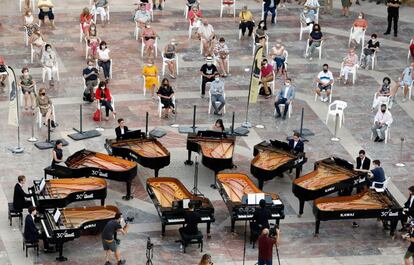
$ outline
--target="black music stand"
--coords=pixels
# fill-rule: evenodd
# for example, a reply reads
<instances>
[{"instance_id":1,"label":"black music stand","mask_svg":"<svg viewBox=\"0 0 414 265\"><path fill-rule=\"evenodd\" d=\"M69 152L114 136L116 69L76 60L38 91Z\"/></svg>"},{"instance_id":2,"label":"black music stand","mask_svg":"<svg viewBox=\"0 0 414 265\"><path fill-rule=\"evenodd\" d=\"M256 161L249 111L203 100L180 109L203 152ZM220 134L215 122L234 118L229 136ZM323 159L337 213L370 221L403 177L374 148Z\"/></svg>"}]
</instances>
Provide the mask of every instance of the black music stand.
<instances>
[{"instance_id":1,"label":"black music stand","mask_svg":"<svg viewBox=\"0 0 414 265\"><path fill-rule=\"evenodd\" d=\"M199 165L198 161L198 157L196 155L195 160L195 167L194 182L194 186L192 190L191 189L191 193L195 196L204 196L198 189L198 165Z\"/></svg>"},{"instance_id":2,"label":"black music stand","mask_svg":"<svg viewBox=\"0 0 414 265\"><path fill-rule=\"evenodd\" d=\"M70 134L67 136L76 141L81 140L88 139L101 136L101 133L98 131L94 129L93 130L83 131L83 127L82 110L82 103L80 106L80 125L79 130L75 128L72 129L75 131L76 131L76 133Z\"/></svg>"}]
</instances>

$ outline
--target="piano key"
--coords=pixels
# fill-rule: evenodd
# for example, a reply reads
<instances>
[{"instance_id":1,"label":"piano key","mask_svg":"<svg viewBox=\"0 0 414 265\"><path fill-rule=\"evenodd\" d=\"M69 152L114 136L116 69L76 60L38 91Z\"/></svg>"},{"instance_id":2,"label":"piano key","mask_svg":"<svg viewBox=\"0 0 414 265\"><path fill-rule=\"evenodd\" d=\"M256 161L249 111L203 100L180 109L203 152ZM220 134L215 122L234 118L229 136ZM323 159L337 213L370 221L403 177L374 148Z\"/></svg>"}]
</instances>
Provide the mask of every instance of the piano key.
<instances>
[{"instance_id":1,"label":"piano key","mask_svg":"<svg viewBox=\"0 0 414 265\"><path fill-rule=\"evenodd\" d=\"M45 223L43 219L40 220L44 230L47 237L47 238L51 238L51 237L48 232L48 230Z\"/></svg>"},{"instance_id":2,"label":"piano key","mask_svg":"<svg viewBox=\"0 0 414 265\"><path fill-rule=\"evenodd\" d=\"M209 217L201 217L202 222L203 221L208 221L212 219Z\"/></svg>"}]
</instances>

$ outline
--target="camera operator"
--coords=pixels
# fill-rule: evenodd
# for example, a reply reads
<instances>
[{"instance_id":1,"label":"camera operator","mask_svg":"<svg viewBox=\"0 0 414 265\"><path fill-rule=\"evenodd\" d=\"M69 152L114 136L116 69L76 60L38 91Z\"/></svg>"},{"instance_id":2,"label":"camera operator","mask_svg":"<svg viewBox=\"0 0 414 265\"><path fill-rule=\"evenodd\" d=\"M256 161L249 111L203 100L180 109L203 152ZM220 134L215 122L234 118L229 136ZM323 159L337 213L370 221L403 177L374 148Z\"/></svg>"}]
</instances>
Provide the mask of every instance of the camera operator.
<instances>
[{"instance_id":1,"label":"camera operator","mask_svg":"<svg viewBox=\"0 0 414 265\"><path fill-rule=\"evenodd\" d=\"M213 265L212 258L211 260L211 255L207 254L204 254L201 259L199 263L197 264L200 265Z\"/></svg>"},{"instance_id":2,"label":"camera operator","mask_svg":"<svg viewBox=\"0 0 414 265\"><path fill-rule=\"evenodd\" d=\"M410 265L410 258L413 258L413 262L414 260L414 221L411 221L409 231L410 232L402 236L402 238L408 241L410 241L410 245L407 250L405 255L404 258L405 265Z\"/></svg>"},{"instance_id":3,"label":"camera operator","mask_svg":"<svg viewBox=\"0 0 414 265\"><path fill-rule=\"evenodd\" d=\"M275 228L275 235L269 235L269 228L264 228L258 240L258 265L272 265L272 263L273 245L278 244L280 237L280 232L278 228Z\"/></svg>"},{"instance_id":4,"label":"camera operator","mask_svg":"<svg viewBox=\"0 0 414 265\"><path fill-rule=\"evenodd\" d=\"M122 217L122 213L116 213L114 220L110 220L105 226L102 233L102 241L104 252L105 250L106 261L105 265L110 265L112 264L109 260L112 251L113 252L118 265L123 265L127 261L121 260L121 256L119 248L119 241L115 239L117 232L119 232L125 235L128 229L128 223L127 225ZM122 224L126 224L123 227Z\"/></svg>"}]
</instances>

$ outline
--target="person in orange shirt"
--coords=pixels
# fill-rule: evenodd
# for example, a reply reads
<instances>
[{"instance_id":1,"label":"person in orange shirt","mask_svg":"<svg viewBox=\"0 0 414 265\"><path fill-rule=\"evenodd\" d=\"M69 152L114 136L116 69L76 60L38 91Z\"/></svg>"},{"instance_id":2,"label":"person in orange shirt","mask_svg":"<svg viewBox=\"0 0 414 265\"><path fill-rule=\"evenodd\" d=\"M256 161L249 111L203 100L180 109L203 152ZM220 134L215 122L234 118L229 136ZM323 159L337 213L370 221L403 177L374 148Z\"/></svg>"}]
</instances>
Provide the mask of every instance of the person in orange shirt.
<instances>
[{"instance_id":1,"label":"person in orange shirt","mask_svg":"<svg viewBox=\"0 0 414 265\"><path fill-rule=\"evenodd\" d=\"M351 46L354 47L359 44L361 43L362 38L364 35L368 25L367 21L365 18L365 17L364 13L360 12L358 15L358 17L353 23L353 31L351 37Z\"/></svg>"},{"instance_id":2,"label":"person in orange shirt","mask_svg":"<svg viewBox=\"0 0 414 265\"><path fill-rule=\"evenodd\" d=\"M93 16L90 12L88 8L84 8L81 14L80 15L80 22L83 33L85 36L85 38L89 38L89 29L91 25L93 22Z\"/></svg>"}]
</instances>

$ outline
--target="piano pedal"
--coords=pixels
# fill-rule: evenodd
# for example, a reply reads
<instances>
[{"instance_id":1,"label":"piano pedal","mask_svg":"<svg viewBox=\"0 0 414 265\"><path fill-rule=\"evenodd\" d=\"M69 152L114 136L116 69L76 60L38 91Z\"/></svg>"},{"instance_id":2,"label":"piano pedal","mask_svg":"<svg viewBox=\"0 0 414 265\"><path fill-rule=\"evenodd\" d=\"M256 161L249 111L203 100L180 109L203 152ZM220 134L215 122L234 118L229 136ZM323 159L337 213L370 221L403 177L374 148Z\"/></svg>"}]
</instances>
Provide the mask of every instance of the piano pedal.
<instances>
[{"instance_id":1,"label":"piano pedal","mask_svg":"<svg viewBox=\"0 0 414 265\"><path fill-rule=\"evenodd\" d=\"M122 196L122 199L127 201L133 199L133 196Z\"/></svg>"},{"instance_id":2,"label":"piano pedal","mask_svg":"<svg viewBox=\"0 0 414 265\"><path fill-rule=\"evenodd\" d=\"M187 160L183 163L186 165L191 165L189 166L193 165L193 161L189 160Z\"/></svg>"},{"instance_id":3,"label":"piano pedal","mask_svg":"<svg viewBox=\"0 0 414 265\"><path fill-rule=\"evenodd\" d=\"M207 235L207 238L211 238L211 234L209 232Z\"/></svg>"}]
</instances>

